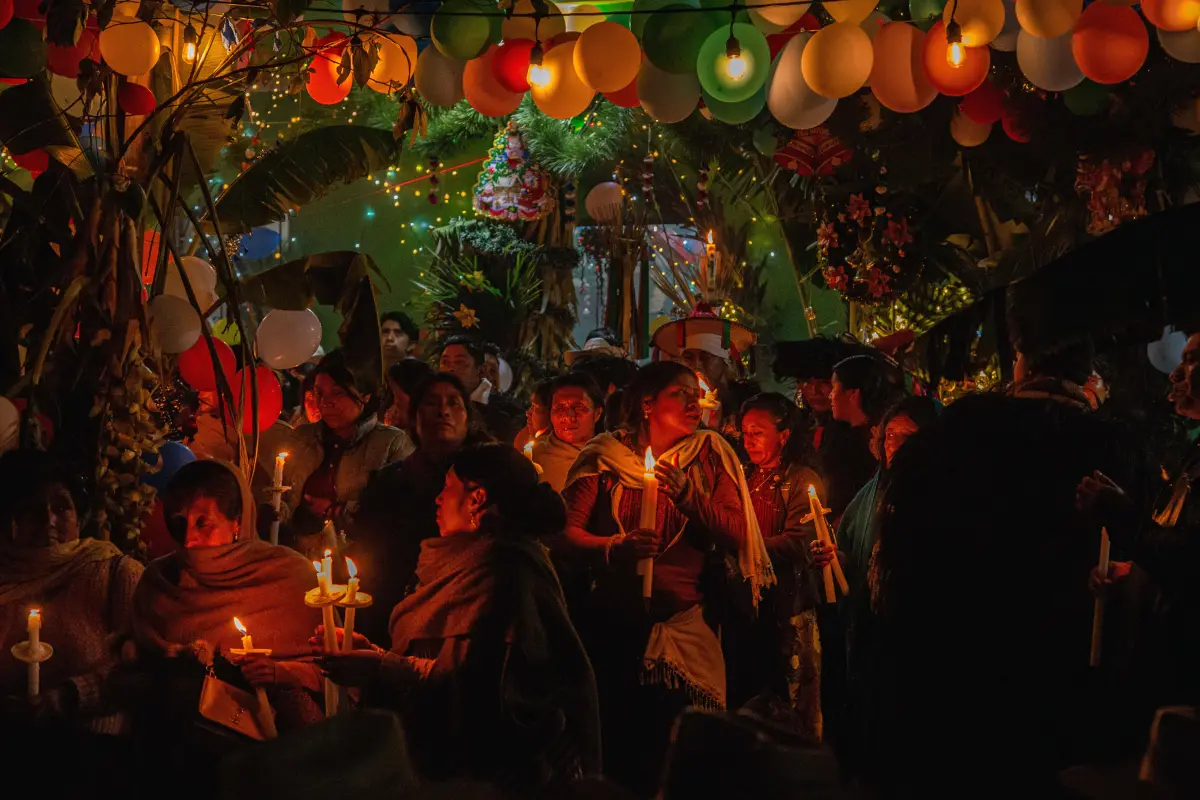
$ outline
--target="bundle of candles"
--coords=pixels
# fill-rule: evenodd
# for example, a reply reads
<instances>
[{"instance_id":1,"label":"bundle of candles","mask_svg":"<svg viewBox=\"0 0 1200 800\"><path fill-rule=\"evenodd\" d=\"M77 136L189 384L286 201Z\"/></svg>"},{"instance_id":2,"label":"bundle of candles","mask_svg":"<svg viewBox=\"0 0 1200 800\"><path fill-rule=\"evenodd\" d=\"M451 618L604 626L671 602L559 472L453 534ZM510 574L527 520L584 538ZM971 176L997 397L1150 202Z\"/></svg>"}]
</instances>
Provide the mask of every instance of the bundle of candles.
<instances>
[{"instance_id":1,"label":"bundle of candles","mask_svg":"<svg viewBox=\"0 0 1200 800\"><path fill-rule=\"evenodd\" d=\"M344 610L342 653L353 650L353 643L356 609L369 607L373 602L372 596L361 591L357 566L352 558L345 558L348 580L345 586L333 584L332 575L332 551L326 548L322 561L312 561L317 577L317 587L305 593L305 601L308 606L322 608L324 632L324 648L327 653L337 653L335 605ZM325 687L326 716L331 716L336 712L338 705L337 687L327 679Z\"/></svg>"},{"instance_id":2,"label":"bundle of candles","mask_svg":"<svg viewBox=\"0 0 1200 800\"><path fill-rule=\"evenodd\" d=\"M823 507L815 486L809 484L808 491L811 514L802 521L812 520L816 531L818 541L828 546L834 546L834 540L824 516L831 510ZM834 581L836 578L837 586L843 595L849 595L849 587L840 563L835 554L831 562L822 568L822 573L826 603L835 603Z\"/></svg>"}]
</instances>

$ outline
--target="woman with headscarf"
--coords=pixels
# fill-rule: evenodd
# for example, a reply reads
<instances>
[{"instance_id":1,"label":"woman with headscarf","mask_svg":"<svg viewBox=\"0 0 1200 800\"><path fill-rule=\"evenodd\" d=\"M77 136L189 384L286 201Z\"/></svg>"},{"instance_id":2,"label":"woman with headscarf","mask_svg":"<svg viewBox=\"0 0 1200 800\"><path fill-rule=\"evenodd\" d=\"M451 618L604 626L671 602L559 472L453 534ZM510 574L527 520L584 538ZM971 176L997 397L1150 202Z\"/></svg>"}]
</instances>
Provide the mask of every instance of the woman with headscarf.
<instances>
[{"instance_id":1,"label":"woman with headscarf","mask_svg":"<svg viewBox=\"0 0 1200 800\"><path fill-rule=\"evenodd\" d=\"M333 520L335 528L342 530L351 518L371 473L386 464L401 460L412 452L414 446L406 432L378 423L374 414L379 404L373 388L361 385L347 364L342 351L334 351L324 357L314 372L314 385L321 416L318 422L299 426L280 438L276 450L288 453L283 472L284 491L279 517L288 527L297 550L313 555L332 544L319 538L326 521ZM259 460L256 483L260 503L267 504L270 499L271 468L277 453L264 450Z\"/></svg>"},{"instance_id":2,"label":"woman with headscarf","mask_svg":"<svg viewBox=\"0 0 1200 800\"><path fill-rule=\"evenodd\" d=\"M595 661L604 715L606 772L639 792L654 793L674 717L688 704L723 709L726 701L725 671L720 642L705 618L705 590L700 581L710 554L728 559L754 599L774 580L737 456L718 433L700 429L700 390L695 372L679 363L659 362L643 368L627 390L625 429L598 436L583 449L568 478L564 496L569 510L566 532L558 544L563 556L594 570L595 588L589 608L581 610L589 652ZM648 451L652 453L659 486L654 526L643 529L639 522ZM639 559L653 559L650 598L643 600L643 578L634 567Z\"/></svg>"},{"instance_id":3,"label":"woman with headscarf","mask_svg":"<svg viewBox=\"0 0 1200 800\"><path fill-rule=\"evenodd\" d=\"M367 703L393 709L403 717L417 771L430 780L465 778L490 782L519 798L542 786L574 780L599 770L599 723L594 680L588 659L569 619L558 580L539 539L562 530L566 518L562 501L550 487L539 483L534 467L517 451L501 444L470 446L455 454L437 502L438 537L422 541L416 589L391 611L391 650L383 650L357 635L353 652L324 656L321 662L339 685L362 686Z\"/></svg>"},{"instance_id":4,"label":"woman with headscarf","mask_svg":"<svg viewBox=\"0 0 1200 800\"><path fill-rule=\"evenodd\" d=\"M383 418L385 424L403 431L411 436L415 420L413 397L418 389L433 373L432 368L426 363L413 358L405 358L393 364L388 368L386 377L388 391Z\"/></svg>"}]
</instances>

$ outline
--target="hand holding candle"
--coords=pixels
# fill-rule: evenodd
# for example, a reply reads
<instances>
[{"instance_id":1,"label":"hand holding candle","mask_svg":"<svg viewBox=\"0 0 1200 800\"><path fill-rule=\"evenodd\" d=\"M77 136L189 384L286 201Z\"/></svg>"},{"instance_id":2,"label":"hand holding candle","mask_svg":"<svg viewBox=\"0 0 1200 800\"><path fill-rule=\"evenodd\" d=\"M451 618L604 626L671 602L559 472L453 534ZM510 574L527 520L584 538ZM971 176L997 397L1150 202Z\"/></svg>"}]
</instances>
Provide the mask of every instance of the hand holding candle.
<instances>
[{"instance_id":1,"label":"hand holding candle","mask_svg":"<svg viewBox=\"0 0 1200 800\"><path fill-rule=\"evenodd\" d=\"M645 530L655 530L657 526L657 500L659 483L655 471L656 461L650 447L646 449L644 464L645 468L643 480L640 510L639 528ZM653 557L638 560L637 569L637 574L642 575L642 598L651 598L653 582Z\"/></svg>"},{"instance_id":2,"label":"hand holding candle","mask_svg":"<svg viewBox=\"0 0 1200 800\"><path fill-rule=\"evenodd\" d=\"M36 698L40 693L40 663L50 658L53 654L53 648L41 642L40 633L42 624L41 609L33 608L28 612L27 627L27 641L19 643L13 646L10 651L15 658L27 664L27 694L30 699Z\"/></svg>"},{"instance_id":3,"label":"hand holding candle","mask_svg":"<svg viewBox=\"0 0 1200 800\"><path fill-rule=\"evenodd\" d=\"M1096 667L1100 664L1105 604L1105 599L1102 595L1095 598L1091 644L1089 659L1089 666ZM1102 581L1108 577L1110 566L1110 539L1106 528L1102 528L1098 565L1098 571Z\"/></svg>"},{"instance_id":4,"label":"hand holding candle","mask_svg":"<svg viewBox=\"0 0 1200 800\"><path fill-rule=\"evenodd\" d=\"M276 456L271 491L271 505L276 514L281 510L282 496L284 490L283 481L283 476L285 464L289 453L281 452ZM271 522L270 535L270 542L273 546L278 544L279 529L280 525L278 518Z\"/></svg>"},{"instance_id":5,"label":"hand holding candle","mask_svg":"<svg viewBox=\"0 0 1200 800\"><path fill-rule=\"evenodd\" d=\"M256 716L266 739L274 739L278 736L274 718L274 713L269 701L265 687L255 686L255 692L258 703L258 707ZM253 640L245 626L236 615L233 619L234 626L243 635L241 640L242 646L241 651L234 650L233 653L239 655L256 655L269 656L272 650L256 650L253 646Z\"/></svg>"},{"instance_id":6,"label":"hand holding candle","mask_svg":"<svg viewBox=\"0 0 1200 800\"><path fill-rule=\"evenodd\" d=\"M834 591L834 581L836 577L838 587L844 596L849 594L849 587L840 563L837 557L835 548L834 556L831 562L822 567L822 575L824 586L826 603L836 603L836 595ZM809 485L808 490L811 514L818 541L833 548L834 543L824 514L829 510L823 507L814 485Z\"/></svg>"}]
</instances>

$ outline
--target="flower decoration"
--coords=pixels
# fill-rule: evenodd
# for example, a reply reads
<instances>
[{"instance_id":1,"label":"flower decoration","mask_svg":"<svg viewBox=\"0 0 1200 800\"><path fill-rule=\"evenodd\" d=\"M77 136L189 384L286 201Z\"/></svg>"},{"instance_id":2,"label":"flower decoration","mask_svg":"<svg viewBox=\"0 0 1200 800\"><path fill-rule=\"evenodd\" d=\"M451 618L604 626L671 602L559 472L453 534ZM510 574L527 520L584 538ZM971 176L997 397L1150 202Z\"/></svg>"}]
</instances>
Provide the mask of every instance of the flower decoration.
<instances>
[{"instance_id":1,"label":"flower decoration","mask_svg":"<svg viewBox=\"0 0 1200 800\"><path fill-rule=\"evenodd\" d=\"M884 297L889 291L890 276L885 273L878 268L872 267L867 272L866 282L868 291L872 297L878 299Z\"/></svg>"},{"instance_id":2,"label":"flower decoration","mask_svg":"<svg viewBox=\"0 0 1200 800\"><path fill-rule=\"evenodd\" d=\"M872 210L868 201L864 198L862 194L854 194L849 198L848 211L849 217L861 224L872 215Z\"/></svg>"},{"instance_id":3,"label":"flower decoration","mask_svg":"<svg viewBox=\"0 0 1200 800\"><path fill-rule=\"evenodd\" d=\"M465 330L479 326L475 310L466 307L465 304L460 304L459 310L451 314Z\"/></svg>"},{"instance_id":4,"label":"flower decoration","mask_svg":"<svg viewBox=\"0 0 1200 800\"><path fill-rule=\"evenodd\" d=\"M477 270L473 272L464 274L460 278L460 285L470 291L483 291L490 288L489 282L481 270Z\"/></svg>"},{"instance_id":5,"label":"flower decoration","mask_svg":"<svg viewBox=\"0 0 1200 800\"><path fill-rule=\"evenodd\" d=\"M828 268L823 272L827 285L831 288L838 291L845 291L849 285L849 277L844 266L839 266Z\"/></svg>"},{"instance_id":6,"label":"flower decoration","mask_svg":"<svg viewBox=\"0 0 1200 800\"><path fill-rule=\"evenodd\" d=\"M913 238L908 228L908 220L902 216L899 221L891 218L888 222L884 234L884 240L891 243L898 248L903 248L904 246L913 242Z\"/></svg>"},{"instance_id":7,"label":"flower decoration","mask_svg":"<svg viewBox=\"0 0 1200 800\"><path fill-rule=\"evenodd\" d=\"M829 222L825 222L818 226L817 233L817 240L820 247L827 250L827 249L839 246L839 239L837 231L834 225Z\"/></svg>"}]
</instances>

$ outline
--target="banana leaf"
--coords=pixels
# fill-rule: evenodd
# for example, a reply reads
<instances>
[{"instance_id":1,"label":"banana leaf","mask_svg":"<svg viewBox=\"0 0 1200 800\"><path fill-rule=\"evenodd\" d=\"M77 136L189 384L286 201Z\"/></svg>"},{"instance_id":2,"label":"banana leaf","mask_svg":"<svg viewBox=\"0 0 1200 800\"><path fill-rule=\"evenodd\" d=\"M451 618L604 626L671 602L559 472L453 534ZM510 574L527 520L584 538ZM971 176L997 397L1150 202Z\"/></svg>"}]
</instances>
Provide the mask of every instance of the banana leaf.
<instances>
[{"instance_id":1,"label":"banana leaf","mask_svg":"<svg viewBox=\"0 0 1200 800\"><path fill-rule=\"evenodd\" d=\"M0 92L0 142L14 154L22 154L41 149L68 168L81 182L94 176L92 167L65 116L52 96L44 77L35 77L25 83Z\"/></svg>"},{"instance_id":2,"label":"banana leaf","mask_svg":"<svg viewBox=\"0 0 1200 800\"><path fill-rule=\"evenodd\" d=\"M372 275L386 281L370 256L354 251L336 251L307 256L243 278L240 282L242 301L278 309L303 310L317 303L332 306L343 318L338 337L347 362L361 392L375 395L383 385L381 340L377 299Z\"/></svg>"},{"instance_id":3,"label":"banana leaf","mask_svg":"<svg viewBox=\"0 0 1200 800\"><path fill-rule=\"evenodd\" d=\"M295 210L320 197L337 184L347 184L393 165L400 151L391 131L352 125L323 127L304 133L266 153L237 178L216 204L222 233L243 233L285 218L290 210Z\"/></svg>"}]
</instances>

